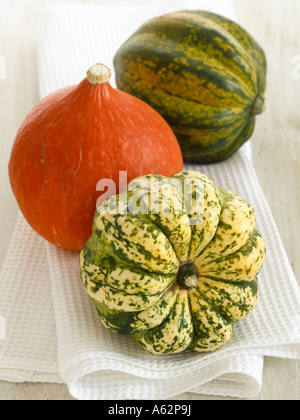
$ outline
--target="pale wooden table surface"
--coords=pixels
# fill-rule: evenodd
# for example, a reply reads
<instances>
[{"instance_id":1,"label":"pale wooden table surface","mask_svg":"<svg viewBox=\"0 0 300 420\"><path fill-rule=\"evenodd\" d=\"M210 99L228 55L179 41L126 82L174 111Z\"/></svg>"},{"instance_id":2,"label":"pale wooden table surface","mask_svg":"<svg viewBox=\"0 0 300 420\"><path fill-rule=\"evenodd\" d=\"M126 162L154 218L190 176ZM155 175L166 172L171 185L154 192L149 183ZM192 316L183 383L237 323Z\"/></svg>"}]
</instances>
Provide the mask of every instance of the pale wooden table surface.
<instances>
[{"instance_id":1,"label":"pale wooden table surface","mask_svg":"<svg viewBox=\"0 0 300 420\"><path fill-rule=\"evenodd\" d=\"M236 9L238 21L255 36L264 48L267 54L269 65L267 100L268 111L259 119L253 139L254 164L264 192L272 210L290 261L297 278L300 282L300 247L299 234L300 206L300 23L300 0L231 0ZM9 186L7 168L11 147L18 128L26 115L38 101L37 50L38 20L40 13L46 5L68 2L65 0L7 0L10 12L3 19L3 6L5 0L0 0L0 53L6 57L7 73L6 80L0 80L0 212L1 220L0 253L0 269L4 260L7 248L14 226L18 209ZM300 400L300 361L290 361L266 358L262 390L257 399L270 400L286 399L293 400ZM19 384L0 382L0 400L46 400L72 400L65 385L47 384ZM179 397L185 399L215 399L210 397L185 394ZM90 1L95 3L124 4L124 0ZM143 4L150 1L132 0L125 2Z\"/></svg>"}]
</instances>

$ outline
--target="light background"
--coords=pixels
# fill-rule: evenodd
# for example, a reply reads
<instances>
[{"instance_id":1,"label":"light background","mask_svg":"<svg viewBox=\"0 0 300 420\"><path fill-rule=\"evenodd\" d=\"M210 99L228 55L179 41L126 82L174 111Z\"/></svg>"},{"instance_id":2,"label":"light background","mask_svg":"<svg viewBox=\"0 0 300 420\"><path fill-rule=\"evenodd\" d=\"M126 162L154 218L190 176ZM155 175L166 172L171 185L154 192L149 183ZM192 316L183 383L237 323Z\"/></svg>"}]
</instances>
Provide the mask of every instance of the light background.
<instances>
[{"instance_id":1,"label":"light background","mask_svg":"<svg viewBox=\"0 0 300 420\"><path fill-rule=\"evenodd\" d=\"M266 52L269 64L267 102L267 112L258 121L255 133L252 139L254 165L264 192L272 210L285 246L288 256L297 278L300 284L300 242L299 238L300 202L300 21L300 0L231 0L237 15L237 21L245 27L261 44ZM41 13L47 6L64 3L93 3L115 5L149 4L152 0L88 0L0 0L0 54L6 58L6 80L1 80L4 69L0 64L0 249L0 270L4 260L8 245L14 226L18 209L10 189L7 171L8 162L13 141L19 126L27 114L39 100L37 62L38 21ZM263 390L257 399L272 400L282 399L293 400L300 400L300 361L289 361L267 358L265 362ZM71 399L65 386L52 384L15 384L0 382L0 400L25 399ZM191 394L186 394L179 397L186 399L214 399L211 397L197 397Z\"/></svg>"}]
</instances>

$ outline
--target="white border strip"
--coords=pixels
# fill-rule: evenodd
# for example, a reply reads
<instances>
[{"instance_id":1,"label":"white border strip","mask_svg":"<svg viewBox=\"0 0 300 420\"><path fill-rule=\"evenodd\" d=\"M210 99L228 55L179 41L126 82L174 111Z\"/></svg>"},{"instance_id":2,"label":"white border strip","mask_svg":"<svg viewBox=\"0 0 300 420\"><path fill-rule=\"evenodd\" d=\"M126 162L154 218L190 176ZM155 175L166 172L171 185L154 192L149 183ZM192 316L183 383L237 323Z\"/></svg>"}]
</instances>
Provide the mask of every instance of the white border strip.
<instances>
[{"instance_id":1,"label":"white border strip","mask_svg":"<svg viewBox=\"0 0 300 420\"><path fill-rule=\"evenodd\" d=\"M6 319L2 316L0 314L0 340L5 340L6 338Z\"/></svg>"},{"instance_id":2,"label":"white border strip","mask_svg":"<svg viewBox=\"0 0 300 420\"><path fill-rule=\"evenodd\" d=\"M0 80L5 80L6 78L6 61L4 56L0 55Z\"/></svg>"}]
</instances>

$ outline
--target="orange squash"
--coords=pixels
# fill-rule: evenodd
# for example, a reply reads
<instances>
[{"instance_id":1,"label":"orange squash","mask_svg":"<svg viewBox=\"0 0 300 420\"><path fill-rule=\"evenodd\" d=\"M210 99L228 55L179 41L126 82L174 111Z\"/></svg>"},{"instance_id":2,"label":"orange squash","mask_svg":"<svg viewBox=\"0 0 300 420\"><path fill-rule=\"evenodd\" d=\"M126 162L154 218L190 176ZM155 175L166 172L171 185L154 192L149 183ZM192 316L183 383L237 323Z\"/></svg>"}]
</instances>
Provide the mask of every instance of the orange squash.
<instances>
[{"instance_id":1,"label":"orange squash","mask_svg":"<svg viewBox=\"0 0 300 420\"><path fill-rule=\"evenodd\" d=\"M110 86L109 81L111 73L107 67L98 63L88 71L87 77L79 85L68 87L53 93L41 101L29 114L22 125L15 139L9 164L9 174L12 189L23 215L34 230L51 243L59 247L74 251L80 251L92 232L92 224L98 198L100 194L96 187L100 180L109 179L115 182L119 193L119 171L127 171L128 182L141 175L152 174L171 176L183 169L183 160L178 142L170 127L160 115L147 104L132 96Z\"/></svg>"}]
</instances>

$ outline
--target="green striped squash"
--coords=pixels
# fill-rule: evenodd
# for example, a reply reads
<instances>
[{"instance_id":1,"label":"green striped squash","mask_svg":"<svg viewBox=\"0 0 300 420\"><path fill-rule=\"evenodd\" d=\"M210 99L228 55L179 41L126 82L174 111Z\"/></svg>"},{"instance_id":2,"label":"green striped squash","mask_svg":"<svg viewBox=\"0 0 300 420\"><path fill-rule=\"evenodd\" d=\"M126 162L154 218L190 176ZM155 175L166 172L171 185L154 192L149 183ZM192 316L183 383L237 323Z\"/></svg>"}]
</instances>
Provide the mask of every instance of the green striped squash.
<instances>
[{"instance_id":1,"label":"green striped squash","mask_svg":"<svg viewBox=\"0 0 300 420\"><path fill-rule=\"evenodd\" d=\"M211 180L198 172L184 171L170 178L154 175L134 179L122 194L109 198L98 210L95 215L92 235L81 252L80 263L82 281L105 327L116 333L131 335L143 349L156 355L173 354L189 349L204 353L217 350L232 338L235 323L248 317L256 305L258 297L258 285L257 276L263 265L266 255L266 243L257 229L255 213L251 205L234 193L217 188Z\"/></svg>"},{"instance_id":2,"label":"green striped squash","mask_svg":"<svg viewBox=\"0 0 300 420\"><path fill-rule=\"evenodd\" d=\"M254 130L256 116L262 113L265 107L266 73L267 66L265 54L256 41L240 26L227 18L207 12L199 11L181 11L155 18L146 23L125 42L118 51L114 59L117 87L145 101L160 113L170 125L179 141L185 161L201 163L212 163L224 160L233 155L251 136Z\"/></svg>"}]
</instances>

